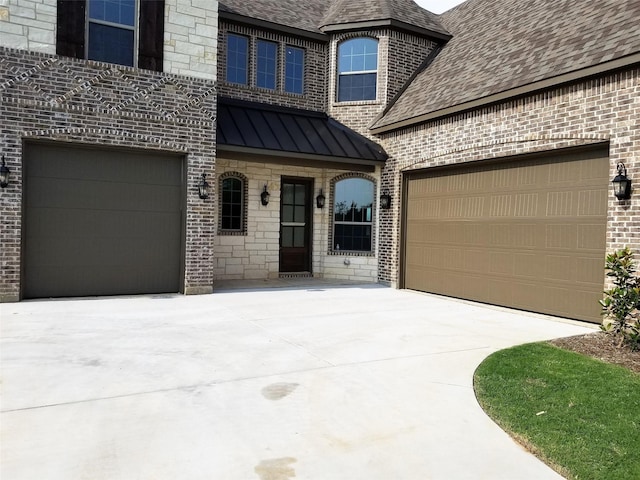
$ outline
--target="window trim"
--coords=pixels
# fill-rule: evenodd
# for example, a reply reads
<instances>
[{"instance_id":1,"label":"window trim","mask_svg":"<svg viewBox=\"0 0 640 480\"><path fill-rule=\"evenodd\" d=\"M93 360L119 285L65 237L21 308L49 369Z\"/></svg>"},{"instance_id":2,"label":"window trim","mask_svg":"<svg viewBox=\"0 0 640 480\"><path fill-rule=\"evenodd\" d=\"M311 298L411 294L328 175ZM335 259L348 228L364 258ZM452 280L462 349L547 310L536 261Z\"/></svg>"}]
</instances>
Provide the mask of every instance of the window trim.
<instances>
[{"instance_id":1,"label":"window trim","mask_svg":"<svg viewBox=\"0 0 640 480\"><path fill-rule=\"evenodd\" d=\"M134 32L133 45L133 63L132 68L138 68L139 48L139 33L140 11L140 4L141 0L134 0L134 26L106 21L105 20L93 19L90 16L90 4L92 0L85 0L85 13L84 42L84 58L89 60L90 30L90 25L95 24L132 31ZM91 60L94 61L104 61L102 60Z\"/></svg>"},{"instance_id":2,"label":"window trim","mask_svg":"<svg viewBox=\"0 0 640 480\"><path fill-rule=\"evenodd\" d=\"M357 36L345 38L339 41L336 46L335 65L336 80L335 85L335 102L340 103L367 102L377 102L379 93L379 53L380 40L376 37L368 36ZM340 71L340 58L341 48L346 44L353 41L364 39L374 41L376 45L376 70L351 70L343 72ZM375 74L376 81L375 84L375 93L373 98L365 99L340 99L340 83L342 77L354 75L366 75L368 74Z\"/></svg>"},{"instance_id":3,"label":"window trim","mask_svg":"<svg viewBox=\"0 0 640 480\"><path fill-rule=\"evenodd\" d=\"M333 255L372 256L376 256L376 249L377 201L376 203L378 186L375 178L365 174L352 172L339 175L330 180L330 194L329 211L330 225L328 237L328 254ZM373 194L371 212L371 222L335 222L335 215L336 185L341 181L350 179L361 179L371 182L373 187ZM338 250L334 248L335 228L336 223L344 224L367 225L371 225L371 250Z\"/></svg>"},{"instance_id":4,"label":"window trim","mask_svg":"<svg viewBox=\"0 0 640 480\"><path fill-rule=\"evenodd\" d=\"M306 52L304 48L298 47L290 44L284 43L284 49L283 76L284 80L282 88L285 93L296 95L304 95L305 91L305 78L306 56ZM292 90L287 90L287 75L288 65L293 65L288 62L288 49L296 50L300 51L302 55L301 72L301 91L299 92Z\"/></svg>"},{"instance_id":5,"label":"window trim","mask_svg":"<svg viewBox=\"0 0 640 480\"><path fill-rule=\"evenodd\" d=\"M231 31L227 31L225 34L225 82L234 85L250 86L252 82L250 71L251 61L251 49L252 37ZM229 63L230 59L229 52L230 52L229 45L229 39L231 36L246 39L246 55L245 66L246 78L245 82L236 82L229 79Z\"/></svg>"},{"instance_id":6,"label":"window trim","mask_svg":"<svg viewBox=\"0 0 640 480\"><path fill-rule=\"evenodd\" d=\"M278 91L279 63L279 43L274 41L268 40L261 38L257 38L255 46L255 87L271 91ZM261 43L274 45L274 55L273 62L274 60L273 87L259 85L260 65L259 48ZM265 58L266 62L272 59Z\"/></svg>"},{"instance_id":7,"label":"window trim","mask_svg":"<svg viewBox=\"0 0 640 480\"><path fill-rule=\"evenodd\" d=\"M218 181L218 234L231 236L236 235L247 235L248 205L248 178L243 174L236 171L224 172L219 176ZM223 181L230 178L237 179L241 181L242 199L242 203L241 207L242 211L241 216L241 225L240 229L222 229L222 222L223 200Z\"/></svg>"}]
</instances>

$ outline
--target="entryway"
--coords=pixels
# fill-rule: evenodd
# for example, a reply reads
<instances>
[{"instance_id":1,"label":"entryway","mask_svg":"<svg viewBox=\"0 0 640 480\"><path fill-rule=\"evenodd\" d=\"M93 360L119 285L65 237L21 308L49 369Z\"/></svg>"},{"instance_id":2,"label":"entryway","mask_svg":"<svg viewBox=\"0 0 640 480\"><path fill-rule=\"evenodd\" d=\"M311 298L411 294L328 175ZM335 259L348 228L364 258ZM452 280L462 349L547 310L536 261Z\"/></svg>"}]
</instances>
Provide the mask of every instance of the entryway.
<instances>
[{"instance_id":1,"label":"entryway","mask_svg":"<svg viewBox=\"0 0 640 480\"><path fill-rule=\"evenodd\" d=\"M311 234L312 230L311 193L313 189L313 179L283 177L281 183L280 237L279 270L281 274L291 273L296 274L306 273L311 274Z\"/></svg>"}]
</instances>

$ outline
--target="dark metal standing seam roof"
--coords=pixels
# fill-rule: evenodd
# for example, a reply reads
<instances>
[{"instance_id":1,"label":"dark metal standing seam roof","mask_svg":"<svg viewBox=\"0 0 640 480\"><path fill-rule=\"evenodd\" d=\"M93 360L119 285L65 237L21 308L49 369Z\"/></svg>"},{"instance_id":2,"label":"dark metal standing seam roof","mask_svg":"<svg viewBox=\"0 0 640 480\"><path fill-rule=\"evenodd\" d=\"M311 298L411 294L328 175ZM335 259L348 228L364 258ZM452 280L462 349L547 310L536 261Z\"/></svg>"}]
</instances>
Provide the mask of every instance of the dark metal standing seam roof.
<instances>
[{"instance_id":1,"label":"dark metal standing seam roof","mask_svg":"<svg viewBox=\"0 0 640 480\"><path fill-rule=\"evenodd\" d=\"M281 153L289 157L298 155L315 157L319 160L327 160L346 159L351 161L376 162L384 162L388 157L381 146L341 124L324 113L225 98L218 98L217 145L220 150L230 149L247 151L258 154L262 151L271 155Z\"/></svg>"}]
</instances>

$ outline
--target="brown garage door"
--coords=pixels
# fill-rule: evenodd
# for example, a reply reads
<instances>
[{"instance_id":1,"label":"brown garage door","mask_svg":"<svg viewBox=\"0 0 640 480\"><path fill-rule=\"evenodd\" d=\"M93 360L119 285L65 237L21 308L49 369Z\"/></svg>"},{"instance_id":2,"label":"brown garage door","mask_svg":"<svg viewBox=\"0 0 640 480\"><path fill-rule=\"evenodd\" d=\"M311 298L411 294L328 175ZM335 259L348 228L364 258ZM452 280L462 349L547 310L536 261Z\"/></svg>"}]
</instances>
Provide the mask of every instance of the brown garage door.
<instances>
[{"instance_id":1,"label":"brown garage door","mask_svg":"<svg viewBox=\"0 0 640 480\"><path fill-rule=\"evenodd\" d=\"M25 153L25 176L24 269L23 294L24 298L179 292L181 270L183 170L181 157L159 154L133 153L129 151L94 149L45 144L28 144Z\"/></svg>"},{"instance_id":2,"label":"brown garage door","mask_svg":"<svg viewBox=\"0 0 640 480\"><path fill-rule=\"evenodd\" d=\"M595 322L600 322L598 300L602 298L609 174L608 150L602 148L586 151L513 159L508 162L419 172L407 176L403 275L406 288Z\"/></svg>"}]
</instances>

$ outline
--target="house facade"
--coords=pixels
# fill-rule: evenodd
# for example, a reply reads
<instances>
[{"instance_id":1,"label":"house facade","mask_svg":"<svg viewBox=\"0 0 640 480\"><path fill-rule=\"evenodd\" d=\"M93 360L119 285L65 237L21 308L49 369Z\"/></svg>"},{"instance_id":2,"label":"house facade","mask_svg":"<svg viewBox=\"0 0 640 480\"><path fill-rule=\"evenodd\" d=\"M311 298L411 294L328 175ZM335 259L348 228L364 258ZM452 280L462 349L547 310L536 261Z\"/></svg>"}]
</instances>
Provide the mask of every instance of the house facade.
<instances>
[{"instance_id":1,"label":"house facade","mask_svg":"<svg viewBox=\"0 0 640 480\"><path fill-rule=\"evenodd\" d=\"M0 196L3 215L1 298L9 302L32 297L162 292L209 293L220 280L309 276L374 282L584 320L598 321L605 252L625 246L640 250L640 217L636 195L618 200L611 191L611 180L620 170L635 182L640 168L640 5L630 0L591 2L469 0L440 16L429 13L410 0L154 1L121 1L117 18L101 2L15 1L0 9L2 150L12 179ZM125 48L103 51L106 38L117 33ZM204 180L208 183L208 197L197 190Z\"/></svg>"}]
</instances>

